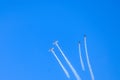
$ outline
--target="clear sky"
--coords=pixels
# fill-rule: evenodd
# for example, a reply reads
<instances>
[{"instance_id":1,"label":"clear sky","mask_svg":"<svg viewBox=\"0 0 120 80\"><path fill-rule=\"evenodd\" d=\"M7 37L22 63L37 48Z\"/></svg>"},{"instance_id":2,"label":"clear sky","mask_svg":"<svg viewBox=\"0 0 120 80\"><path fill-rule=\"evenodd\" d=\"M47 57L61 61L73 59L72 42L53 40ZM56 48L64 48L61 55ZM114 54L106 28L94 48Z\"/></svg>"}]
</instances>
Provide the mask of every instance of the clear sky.
<instances>
[{"instance_id":1,"label":"clear sky","mask_svg":"<svg viewBox=\"0 0 120 80\"><path fill-rule=\"evenodd\" d=\"M85 54L83 40L84 34L87 34L87 39L88 51L91 64L95 78L95 80L120 80L120 58L119 60L120 54L120 0L0 0L0 80L68 80L62 69L61 68L55 58L48 50L54 46L56 53L67 69L70 74L71 78L69 80L76 80L73 74L63 58L58 51L58 50L53 44L54 40L58 40L61 47L65 54L71 62L83 80L91 80L87 65L86 64ZM84 72L82 71L79 59L78 48L78 42L80 40L82 49L83 59L85 63L85 67L86 71Z\"/></svg>"}]
</instances>

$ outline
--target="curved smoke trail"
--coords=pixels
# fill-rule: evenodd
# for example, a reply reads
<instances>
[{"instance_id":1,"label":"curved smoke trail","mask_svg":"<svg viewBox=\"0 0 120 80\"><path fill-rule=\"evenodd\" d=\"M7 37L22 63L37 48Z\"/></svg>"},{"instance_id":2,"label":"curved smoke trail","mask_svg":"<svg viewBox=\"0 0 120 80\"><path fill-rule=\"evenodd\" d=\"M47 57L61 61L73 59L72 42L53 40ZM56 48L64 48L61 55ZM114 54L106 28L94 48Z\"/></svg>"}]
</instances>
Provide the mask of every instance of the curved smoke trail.
<instances>
[{"instance_id":1,"label":"curved smoke trail","mask_svg":"<svg viewBox=\"0 0 120 80\"><path fill-rule=\"evenodd\" d=\"M92 80L94 80L94 76L90 63L88 55L87 46L86 40L86 36L84 36L84 42L86 55L87 62L90 73Z\"/></svg>"},{"instance_id":2,"label":"curved smoke trail","mask_svg":"<svg viewBox=\"0 0 120 80\"><path fill-rule=\"evenodd\" d=\"M80 42L78 43L79 53L81 66L83 71L85 71L85 69L82 57L81 51Z\"/></svg>"}]
</instances>

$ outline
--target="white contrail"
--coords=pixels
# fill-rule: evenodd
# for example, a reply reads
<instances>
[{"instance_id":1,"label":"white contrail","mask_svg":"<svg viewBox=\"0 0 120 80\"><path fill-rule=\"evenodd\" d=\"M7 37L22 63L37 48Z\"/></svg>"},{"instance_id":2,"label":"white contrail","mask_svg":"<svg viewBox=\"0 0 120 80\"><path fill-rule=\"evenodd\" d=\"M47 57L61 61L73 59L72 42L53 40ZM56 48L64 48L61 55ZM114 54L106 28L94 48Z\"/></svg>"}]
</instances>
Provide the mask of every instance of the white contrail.
<instances>
[{"instance_id":1,"label":"white contrail","mask_svg":"<svg viewBox=\"0 0 120 80\"><path fill-rule=\"evenodd\" d=\"M81 66L83 71L85 71L84 63L83 63L81 50L80 43L79 41L78 45L79 51L80 60Z\"/></svg>"},{"instance_id":2,"label":"white contrail","mask_svg":"<svg viewBox=\"0 0 120 80\"><path fill-rule=\"evenodd\" d=\"M59 59L55 53L52 47L50 50L53 54L62 68L67 77L70 78L70 76L68 72Z\"/></svg>"},{"instance_id":3,"label":"white contrail","mask_svg":"<svg viewBox=\"0 0 120 80\"><path fill-rule=\"evenodd\" d=\"M55 41L54 44L54 45L58 46L57 47L60 51L62 55L66 61L72 71L75 76L77 80L81 80L81 79L78 74L74 68L71 64L70 62L65 55L59 46L57 42L59 41Z\"/></svg>"},{"instance_id":4,"label":"white contrail","mask_svg":"<svg viewBox=\"0 0 120 80\"><path fill-rule=\"evenodd\" d=\"M87 46L86 40L86 36L84 36L84 42L86 55L87 62L90 73L92 80L94 80L94 76L90 63L88 55Z\"/></svg>"}]
</instances>

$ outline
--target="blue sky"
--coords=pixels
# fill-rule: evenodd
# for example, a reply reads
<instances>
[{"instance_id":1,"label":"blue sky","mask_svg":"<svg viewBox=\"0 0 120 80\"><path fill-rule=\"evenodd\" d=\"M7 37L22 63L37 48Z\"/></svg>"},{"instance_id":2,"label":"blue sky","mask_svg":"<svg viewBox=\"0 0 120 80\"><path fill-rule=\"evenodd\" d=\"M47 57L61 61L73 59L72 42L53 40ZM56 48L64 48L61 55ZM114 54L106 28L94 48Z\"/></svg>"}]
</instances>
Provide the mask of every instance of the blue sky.
<instances>
[{"instance_id":1,"label":"blue sky","mask_svg":"<svg viewBox=\"0 0 120 80\"><path fill-rule=\"evenodd\" d=\"M56 40L58 40L61 47L65 54L71 62L82 78L82 80L91 80L87 65L86 64L86 60L84 56L85 54L83 40L84 33L87 35L87 39L88 51L92 68L93 68L94 75L96 80L120 80L120 64L119 60L120 54L120 28L119 30L120 24L120 1L118 0L61 0L10 0L12 1L6 0L1 0L0 3L0 80L68 80L63 71L54 57L48 50L53 47L55 48L55 51L69 72L71 77L70 80L75 80L75 77L62 57L59 53L57 48L51 44ZM81 41L81 45L82 49L83 57L84 58L86 71L84 72L82 71L81 66L79 61L78 46L78 41Z\"/></svg>"}]
</instances>

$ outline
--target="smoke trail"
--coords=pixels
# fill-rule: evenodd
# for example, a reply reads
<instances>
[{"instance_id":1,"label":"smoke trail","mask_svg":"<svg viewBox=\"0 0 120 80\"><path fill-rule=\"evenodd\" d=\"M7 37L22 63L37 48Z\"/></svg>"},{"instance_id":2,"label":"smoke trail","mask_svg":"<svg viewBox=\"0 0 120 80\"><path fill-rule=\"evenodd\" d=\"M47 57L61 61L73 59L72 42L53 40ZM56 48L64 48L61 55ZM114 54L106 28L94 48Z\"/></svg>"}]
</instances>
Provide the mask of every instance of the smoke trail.
<instances>
[{"instance_id":1,"label":"smoke trail","mask_svg":"<svg viewBox=\"0 0 120 80\"><path fill-rule=\"evenodd\" d=\"M86 40L86 36L84 36L84 42L86 55L88 67L89 69L92 80L94 80L94 75L92 71L92 70L89 59L88 55L87 46Z\"/></svg>"},{"instance_id":2,"label":"smoke trail","mask_svg":"<svg viewBox=\"0 0 120 80\"><path fill-rule=\"evenodd\" d=\"M53 49L54 48L50 49L50 50L53 54L62 68L67 77L70 78L70 76L68 72L59 59L55 53Z\"/></svg>"},{"instance_id":3,"label":"smoke trail","mask_svg":"<svg viewBox=\"0 0 120 80\"><path fill-rule=\"evenodd\" d=\"M78 43L79 53L81 66L83 71L85 71L84 63L83 63L81 51L80 42Z\"/></svg>"},{"instance_id":4,"label":"smoke trail","mask_svg":"<svg viewBox=\"0 0 120 80\"><path fill-rule=\"evenodd\" d=\"M71 64L70 62L65 55L59 46L57 42L59 41L57 41L53 44L57 46L57 47L60 51L62 55L66 61L72 71L75 76L77 80L81 80L81 79L78 74L74 68Z\"/></svg>"}]
</instances>

